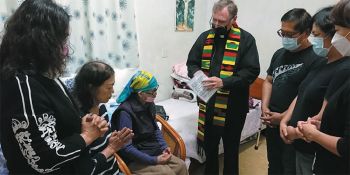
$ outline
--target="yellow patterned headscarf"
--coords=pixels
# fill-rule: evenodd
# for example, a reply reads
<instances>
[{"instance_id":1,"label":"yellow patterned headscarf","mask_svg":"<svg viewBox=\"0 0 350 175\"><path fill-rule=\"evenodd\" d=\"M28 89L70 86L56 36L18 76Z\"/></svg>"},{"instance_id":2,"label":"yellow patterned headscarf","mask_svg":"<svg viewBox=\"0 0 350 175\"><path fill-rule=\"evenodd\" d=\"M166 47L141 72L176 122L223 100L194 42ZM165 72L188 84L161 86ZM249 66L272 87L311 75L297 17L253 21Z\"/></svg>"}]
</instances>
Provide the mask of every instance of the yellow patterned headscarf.
<instances>
[{"instance_id":1,"label":"yellow patterned headscarf","mask_svg":"<svg viewBox=\"0 0 350 175\"><path fill-rule=\"evenodd\" d=\"M133 76L129 81L128 83L124 88L122 92L119 96L117 100L118 103L122 103L123 102L134 92L147 91L157 88L158 86L157 80L155 78L152 74L146 71L138 71L137 73L133 75Z\"/></svg>"}]
</instances>

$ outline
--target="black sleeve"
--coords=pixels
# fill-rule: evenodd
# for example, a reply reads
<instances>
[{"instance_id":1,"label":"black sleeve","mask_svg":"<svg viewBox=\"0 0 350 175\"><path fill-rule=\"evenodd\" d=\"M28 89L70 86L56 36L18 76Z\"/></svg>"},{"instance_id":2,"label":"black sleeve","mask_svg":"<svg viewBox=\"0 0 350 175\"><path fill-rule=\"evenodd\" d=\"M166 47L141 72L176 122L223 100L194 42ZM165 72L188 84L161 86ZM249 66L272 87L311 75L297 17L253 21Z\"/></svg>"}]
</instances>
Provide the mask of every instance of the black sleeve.
<instances>
[{"instance_id":1,"label":"black sleeve","mask_svg":"<svg viewBox=\"0 0 350 175\"><path fill-rule=\"evenodd\" d=\"M237 83L238 83L244 86L248 86L256 79L260 72L260 68L259 59L258 53L255 40L253 36L246 32L241 33L246 35L244 39L243 37L241 38L245 40L241 40L242 47L240 46L241 51L239 51L239 59L240 61L237 66L239 70L231 76L226 78L223 78L223 82L224 88L229 89L231 89Z\"/></svg>"},{"instance_id":2,"label":"black sleeve","mask_svg":"<svg viewBox=\"0 0 350 175\"><path fill-rule=\"evenodd\" d=\"M114 167L110 167L110 164L108 167L108 163L106 158L102 153L98 153L91 157L89 150L85 149L79 158L76 162L74 168L75 166L76 171L74 172L79 172L79 174L103 174L104 171L109 170L109 168L119 169L118 168L117 163L115 163ZM114 156L112 156L108 159L114 158Z\"/></svg>"},{"instance_id":3,"label":"black sleeve","mask_svg":"<svg viewBox=\"0 0 350 175\"><path fill-rule=\"evenodd\" d=\"M193 74L199 70L201 70L201 61L204 44L206 37L207 32L204 32L199 36L194 44L191 49L188 55L187 63L186 63L188 71L188 75L191 79L193 76Z\"/></svg>"},{"instance_id":4,"label":"black sleeve","mask_svg":"<svg viewBox=\"0 0 350 175\"><path fill-rule=\"evenodd\" d=\"M267 71L267 75L272 76L274 68L274 64L276 60L281 54L281 49L280 49L276 51L271 59L269 67Z\"/></svg>"},{"instance_id":5,"label":"black sleeve","mask_svg":"<svg viewBox=\"0 0 350 175\"><path fill-rule=\"evenodd\" d=\"M266 72L268 74L266 75L272 76L273 70L273 65L274 59L272 58L270 62L270 64Z\"/></svg>"},{"instance_id":6,"label":"black sleeve","mask_svg":"<svg viewBox=\"0 0 350 175\"><path fill-rule=\"evenodd\" d=\"M350 73L350 68L343 68L345 69L336 70L336 73L333 75L326 92L325 97L326 100L329 100L329 97L341 87L348 78Z\"/></svg>"},{"instance_id":7,"label":"black sleeve","mask_svg":"<svg viewBox=\"0 0 350 175\"><path fill-rule=\"evenodd\" d=\"M18 77L18 83L19 95L24 100L18 99L14 105L19 106L12 118L12 130L19 145L23 148L22 153L24 158L27 159L29 165L35 170L40 173L49 173L54 172L62 167L73 165L77 172L84 174L93 174L105 171L107 167L107 161L104 155L100 153L93 155L90 154L87 148L84 140L80 135L80 133L71 133L71 135L66 137L61 137L58 130L57 121L60 121L55 107L48 96L44 95L45 89L43 86L34 79L25 79L25 77ZM114 169L118 169L117 164Z\"/></svg>"},{"instance_id":8,"label":"black sleeve","mask_svg":"<svg viewBox=\"0 0 350 175\"><path fill-rule=\"evenodd\" d=\"M53 172L69 164L73 164L77 159L86 147L84 139L80 135L80 133L73 133L69 136L64 138L59 137L56 124L57 118L54 108L49 104L52 104L48 98L49 97L43 95L44 89L39 83L27 77L17 77L18 91L12 94L17 97L22 97L22 99L16 99L12 105L16 105L16 109L12 116L12 130L17 141L21 149L23 156L28 162L29 165L35 170L40 173L48 173Z\"/></svg>"},{"instance_id":9,"label":"black sleeve","mask_svg":"<svg viewBox=\"0 0 350 175\"><path fill-rule=\"evenodd\" d=\"M348 86L346 95L343 95L343 98L345 98L346 106L343 107L346 107L346 111L347 111L344 118L345 118L345 125L344 130L343 137L340 138L337 143L337 150L341 157L345 158L348 162L350 158L349 156L350 154L349 148L350 150L350 83L348 83L347 86Z\"/></svg>"}]
</instances>

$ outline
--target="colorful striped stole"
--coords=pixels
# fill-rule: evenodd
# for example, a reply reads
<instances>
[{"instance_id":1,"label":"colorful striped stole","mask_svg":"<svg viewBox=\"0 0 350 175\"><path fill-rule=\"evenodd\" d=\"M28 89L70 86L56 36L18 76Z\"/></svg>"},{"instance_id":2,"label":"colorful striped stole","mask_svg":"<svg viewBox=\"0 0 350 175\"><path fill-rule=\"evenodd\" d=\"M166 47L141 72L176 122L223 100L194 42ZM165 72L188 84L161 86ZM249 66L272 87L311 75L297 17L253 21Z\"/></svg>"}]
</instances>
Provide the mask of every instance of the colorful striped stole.
<instances>
[{"instance_id":1,"label":"colorful striped stole","mask_svg":"<svg viewBox=\"0 0 350 175\"><path fill-rule=\"evenodd\" d=\"M233 75L233 72L238 51L240 42L240 36L241 32L239 27L234 26L236 27L232 27L227 38L220 72L220 78L225 78ZM213 121L213 125L219 126L223 127L225 125L225 121L227 108L228 97L231 91L220 89L216 92L215 96L215 101ZM211 63L215 33L211 30L206 39L203 50L201 64L201 68L204 73L208 76ZM198 127L198 135L197 133L198 147L203 148L204 144L205 122L206 112L207 108L207 104L202 100L198 99L199 108ZM203 149L199 149L198 152L202 154Z\"/></svg>"}]
</instances>

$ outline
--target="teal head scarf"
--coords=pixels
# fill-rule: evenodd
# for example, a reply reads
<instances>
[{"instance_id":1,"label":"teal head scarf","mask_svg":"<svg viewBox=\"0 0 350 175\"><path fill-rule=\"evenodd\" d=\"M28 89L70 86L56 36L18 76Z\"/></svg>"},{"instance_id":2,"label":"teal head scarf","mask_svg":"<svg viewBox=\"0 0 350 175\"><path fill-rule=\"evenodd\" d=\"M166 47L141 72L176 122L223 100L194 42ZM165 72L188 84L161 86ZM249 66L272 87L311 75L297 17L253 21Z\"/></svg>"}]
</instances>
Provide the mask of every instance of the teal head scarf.
<instances>
[{"instance_id":1,"label":"teal head scarf","mask_svg":"<svg viewBox=\"0 0 350 175\"><path fill-rule=\"evenodd\" d=\"M118 103L122 103L123 102L134 92L147 91L157 88L158 86L157 80L155 78L152 74L146 71L138 71L136 74L135 73L124 88L122 92L119 96L117 100Z\"/></svg>"}]
</instances>

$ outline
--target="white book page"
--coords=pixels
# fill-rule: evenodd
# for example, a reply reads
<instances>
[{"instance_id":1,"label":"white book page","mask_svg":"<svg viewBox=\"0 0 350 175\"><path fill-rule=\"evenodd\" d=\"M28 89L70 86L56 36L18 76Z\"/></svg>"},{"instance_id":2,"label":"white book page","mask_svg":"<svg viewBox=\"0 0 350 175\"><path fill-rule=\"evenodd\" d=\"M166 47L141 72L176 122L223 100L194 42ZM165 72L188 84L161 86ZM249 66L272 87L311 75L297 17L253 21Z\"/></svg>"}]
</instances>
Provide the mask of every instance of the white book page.
<instances>
[{"instance_id":1,"label":"white book page","mask_svg":"<svg viewBox=\"0 0 350 175\"><path fill-rule=\"evenodd\" d=\"M208 78L202 71L197 71L194 75L194 76L187 84L196 94L200 99L207 103L212 96L216 93L217 89L207 89L207 88L203 86L203 80L209 79Z\"/></svg>"}]
</instances>

